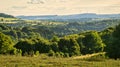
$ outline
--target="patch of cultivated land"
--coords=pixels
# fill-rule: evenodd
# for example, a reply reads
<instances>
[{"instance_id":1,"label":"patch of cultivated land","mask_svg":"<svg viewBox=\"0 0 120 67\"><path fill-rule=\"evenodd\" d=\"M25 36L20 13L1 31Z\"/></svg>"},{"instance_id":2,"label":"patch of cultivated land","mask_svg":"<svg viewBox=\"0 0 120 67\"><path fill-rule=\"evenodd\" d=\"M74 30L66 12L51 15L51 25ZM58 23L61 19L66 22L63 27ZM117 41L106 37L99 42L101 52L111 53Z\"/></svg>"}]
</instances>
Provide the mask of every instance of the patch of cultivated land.
<instances>
[{"instance_id":1,"label":"patch of cultivated land","mask_svg":"<svg viewBox=\"0 0 120 67\"><path fill-rule=\"evenodd\" d=\"M79 58L71 57L67 58L49 57L45 55L41 55L38 57L29 57L15 56L4 55L0 55L0 67L120 67L120 60L107 59L103 61L91 61L85 60L80 58L80 55ZM83 57L82 55L81 57Z\"/></svg>"}]
</instances>

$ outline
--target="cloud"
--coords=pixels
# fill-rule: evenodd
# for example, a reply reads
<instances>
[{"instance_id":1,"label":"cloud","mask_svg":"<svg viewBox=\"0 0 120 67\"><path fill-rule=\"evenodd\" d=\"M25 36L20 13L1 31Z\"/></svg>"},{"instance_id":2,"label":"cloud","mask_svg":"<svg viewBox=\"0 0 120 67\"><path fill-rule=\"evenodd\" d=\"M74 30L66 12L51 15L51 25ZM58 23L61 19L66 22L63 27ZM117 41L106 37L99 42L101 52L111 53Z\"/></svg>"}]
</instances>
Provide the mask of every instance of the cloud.
<instances>
[{"instance_id":1,"label":"cloud","mask_svg":"<svg viewBox=\"0 0 120 67\"><path fill-rule=\"evenodd\" d=\"M31 0L26 3L31 4L44 4L46 2L42 0Z\"/></svg>"},{"instance_id":2,"label":"cloud","mask_svg":"<svg viewBox=\"0 0 120 67\"><path fill-rule=\"evenodd\" d=\"M28 6L12 6L11 8L19 10L24 9L28 8L26 7Z\"/></svg>"}]
</instances>

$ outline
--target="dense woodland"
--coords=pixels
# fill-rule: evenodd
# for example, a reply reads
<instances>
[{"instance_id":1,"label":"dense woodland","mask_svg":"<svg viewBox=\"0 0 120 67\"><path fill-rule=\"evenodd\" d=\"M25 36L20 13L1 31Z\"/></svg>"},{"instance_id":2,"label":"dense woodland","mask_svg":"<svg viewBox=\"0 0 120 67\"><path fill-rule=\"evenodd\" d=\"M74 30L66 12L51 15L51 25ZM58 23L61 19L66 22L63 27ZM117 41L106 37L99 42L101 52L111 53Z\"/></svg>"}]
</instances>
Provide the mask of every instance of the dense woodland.
<instances>
[{"instance_id":1,"label":"dense woodland","mask_svg":"<svg viewBox=\"0 0 120 67\"><path fill-rule=\"evenodd\" d=\"M7 18L2 16L2 18L0 18L0 54L20 55L25 56L31 56L38 55L42 53L46 54L49 56L64 57L68 57L82 55L95 53L102 52L106 52L106 56L110 58L114 58L115 59L120 58L120 48L119 50L120 44L120 34L119 36L120 30L120 20L118 19L108 19L96 21L86 22L73 22L71 23L67 22L63 22L45 21L41 21L35 20L37 21L27 20L23 20L15 18L7 17Z\"/></svg>"}]
</instances>

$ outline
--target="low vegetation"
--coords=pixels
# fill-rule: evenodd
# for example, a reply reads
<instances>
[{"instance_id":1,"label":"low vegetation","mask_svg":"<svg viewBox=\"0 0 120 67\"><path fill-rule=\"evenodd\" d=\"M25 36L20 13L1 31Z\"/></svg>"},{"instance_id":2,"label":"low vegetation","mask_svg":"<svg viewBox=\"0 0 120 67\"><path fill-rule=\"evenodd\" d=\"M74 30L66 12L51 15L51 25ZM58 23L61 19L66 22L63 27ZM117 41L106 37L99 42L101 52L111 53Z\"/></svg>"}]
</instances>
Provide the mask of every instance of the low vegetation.
<instances>
[{"instance_id":1,"label":"low vegetation","mask_svg":"<svg viewBox=\"0 0 120 67\"><path fill-rule=\"evenodd\" d=\"M120 60L106 59L105 58L103 62L103 60L101 61L96 61L97 57L96 59L89 59L91 58L87 59L74 59L71 57L67 58L55 57L49 57L45 55L41 55L37 57L29 57L23 56L25 57L19 56L5 55L1 55L0 58L1 59L0 64L1 67L120 67Z\"/></svg>"}]
</instances>

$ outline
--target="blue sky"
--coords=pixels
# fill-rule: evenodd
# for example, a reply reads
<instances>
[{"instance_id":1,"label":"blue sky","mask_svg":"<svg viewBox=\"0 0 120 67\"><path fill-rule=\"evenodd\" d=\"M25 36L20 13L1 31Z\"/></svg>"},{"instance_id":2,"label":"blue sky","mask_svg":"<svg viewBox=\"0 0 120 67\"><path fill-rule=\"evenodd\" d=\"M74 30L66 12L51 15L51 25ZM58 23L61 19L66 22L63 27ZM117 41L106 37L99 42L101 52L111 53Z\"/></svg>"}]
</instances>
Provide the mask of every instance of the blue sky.
<instances>
[{"instance_id":1,"label":"blue sky","mask_svg":"<svg viewBox=\"0 0 120 67\"><path fill-rule=\"evenodd\" d=\"M54 14L61 15L76 14L83 13L90 13L105 14L116 14L120 13L120 0L18 0L20 1L16 0L0 0L0 13L6 13L11 14L16 16L19 15L56 15Z\"/></svg>"}]
</instances>

